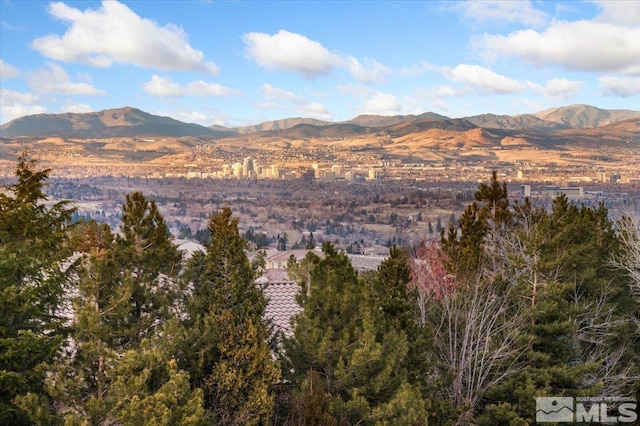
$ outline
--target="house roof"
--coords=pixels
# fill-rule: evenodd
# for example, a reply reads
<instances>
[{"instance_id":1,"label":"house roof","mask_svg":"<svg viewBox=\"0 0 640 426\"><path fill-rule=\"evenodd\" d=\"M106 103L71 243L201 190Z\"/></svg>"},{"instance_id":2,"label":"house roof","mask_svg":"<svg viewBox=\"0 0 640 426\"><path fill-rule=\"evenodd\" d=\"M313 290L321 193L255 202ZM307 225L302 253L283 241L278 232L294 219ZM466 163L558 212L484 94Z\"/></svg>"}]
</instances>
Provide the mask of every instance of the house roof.
<instances>
[{"instance_id":1,"label":"house roof","mask_svg":"<svg viewBox=\"0 0 640 426\"><path fill-rule=\"evenodd\" d=\"M296 301L296 296L300 288L296 282L290 281L283 281L281 282L269 282L264 288L264 293L267 300L267 305L265 311L265 318L271 320L278 331L282 331L287 337L293 334L293 328L291 324L291 318L303 310Z\"/></svg>"},{"instance_id":2,"label":"house roof","mask_svg":"<svg viewBox=\"0 0 640 426\"><path fill-rule=\"evenodd\" d=\"M311 249L297 249L295 250L287 250L283 251L273 250L268 250L265 260L268 261L276 261L280 262L284 261L288 261L289 257L293 255L297 261L304 259L308 252L312 252L322 258L324 255L321 250Z\"/></svg>"}]
</instances>

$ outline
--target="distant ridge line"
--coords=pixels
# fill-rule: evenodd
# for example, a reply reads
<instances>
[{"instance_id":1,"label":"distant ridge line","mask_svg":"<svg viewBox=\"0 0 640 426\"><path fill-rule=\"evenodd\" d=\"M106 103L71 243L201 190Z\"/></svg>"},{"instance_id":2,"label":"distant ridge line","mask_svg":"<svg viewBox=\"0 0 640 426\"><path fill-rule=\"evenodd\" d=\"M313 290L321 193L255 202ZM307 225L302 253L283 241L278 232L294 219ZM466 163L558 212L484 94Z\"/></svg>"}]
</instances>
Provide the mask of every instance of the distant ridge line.
<instances>
[{"instance_id":1,"label":"distant ridge line","mask_svg":"<svg viewBox=\"0 0 640 426\"><path fill-rule=\"evenodd\" d=\"M208 127L193 123L186 123L170 117L154 115L133 107L125 107L85 113L37 114L18 118L0 126L0 137L47 137L51 136L85 138L101 138L151 135L160 136L205 136L214 138L266 133L288 135L295 137L297 133L305 133L308 138L314 134L337 137L369 132L393 130L403 126L408 130L414 122L418 131L420 126L429 128L429 123L439 123L445 128L462 130L474 127L499 130L515 130L545 132L569 129L584 129L597 128L640 117L640 111L628 110L607 110L587 105L571 105L562 107L547 109L533 114L497 115L489 113L453 119L433 112L418 114L388 116L374 115L361 115L347 121L332 122L300 117L269 121L250 126L232 127L214 126Z\"/></svg>"}]
</instances>

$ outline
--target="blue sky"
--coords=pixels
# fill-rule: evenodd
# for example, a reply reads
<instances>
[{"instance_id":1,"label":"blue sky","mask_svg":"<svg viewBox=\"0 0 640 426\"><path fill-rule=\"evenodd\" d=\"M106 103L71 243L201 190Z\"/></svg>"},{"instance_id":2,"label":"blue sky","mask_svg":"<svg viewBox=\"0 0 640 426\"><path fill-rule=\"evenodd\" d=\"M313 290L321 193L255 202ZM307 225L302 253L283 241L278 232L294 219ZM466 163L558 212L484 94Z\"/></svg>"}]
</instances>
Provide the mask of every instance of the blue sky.
<instances>
[{"instance_id":1,"label":"blue sky","mask_svg":"<svg viewBox=\"0 0 640 426\"><path fill-rule=\"evenodd\" d=\"M415 114L430 111L456 118L484 113L517 115L569 104L587 104L608 109L640 109L640 1L446 1L148 1L65 1L61 2L0 0L0 124L25 115L41 113L86 112L130 106L152 113L205 125L240 126L289 117L311 117L329 121L345 121L362 114Z\"/></svg>"}]
</instances>

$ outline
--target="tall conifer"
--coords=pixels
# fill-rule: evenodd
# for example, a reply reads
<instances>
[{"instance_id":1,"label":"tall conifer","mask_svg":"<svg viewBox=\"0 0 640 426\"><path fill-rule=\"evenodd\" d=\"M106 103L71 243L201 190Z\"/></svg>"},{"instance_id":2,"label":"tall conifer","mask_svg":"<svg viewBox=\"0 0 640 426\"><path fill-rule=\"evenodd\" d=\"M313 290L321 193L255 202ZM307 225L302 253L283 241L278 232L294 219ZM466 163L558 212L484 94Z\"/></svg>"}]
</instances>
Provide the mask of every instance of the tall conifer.
<instances>
[{"instance_id":1,"label":"tall conifer","mask_svg":"<svg viewBox=\"0 0 640 426\"><path fill-rule=\"evenodd\" d=\"M63 297L70 280L72 268L65 262L71 253L68 243L68 228L73 210L66 201L47 206L47 197L44 192L44 186L50 170L37 170L35 161L28 159L25 152L19 158L16 170L17 183L0 189L0 424L21 424L27 421L24 412L16 407L12 401L14 397L29 392L42 395L46 367L60 349L62 341L64 320L61 309Z\"/></svg>"},{"instance_id":2,"label":"tall conifer","mask_svg":"<svg viewBox=\"0 0 640 426\"><path fill-rule=\"evenodd\" d=\"M269 392L269 387L279 382L279 371L273 360L268 344L269 334L263 317L266 303L263 293L255 281L255 272L244 251L246 243L238 233L238 218L233 218L231 209L226 207L209 218L209 232L211 237L206 256L196 256L190 263L188 275L192 280L192 294L187 303L187 318L185 322L185 344L181 358L184 366L190 373L193 386L203 388L205 409L210 419L216 424L265 424L271 416L274 404L273 397Z\"/></svg>"}]
</instances>

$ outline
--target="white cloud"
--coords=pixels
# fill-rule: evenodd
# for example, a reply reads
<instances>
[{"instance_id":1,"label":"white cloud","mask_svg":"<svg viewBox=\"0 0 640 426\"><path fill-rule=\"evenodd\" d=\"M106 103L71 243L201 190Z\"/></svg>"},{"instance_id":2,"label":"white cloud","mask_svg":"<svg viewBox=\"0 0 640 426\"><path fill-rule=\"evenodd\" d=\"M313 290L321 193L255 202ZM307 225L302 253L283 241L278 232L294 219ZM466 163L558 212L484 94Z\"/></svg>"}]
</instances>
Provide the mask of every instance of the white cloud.
<instances>
[{"instance_id":1,"label":"white cloud","mask_svg":"<svg viewBox=\"0 0 640 426\"><path fill-rule=\"evenodd\" d=\"M84 113L96 111L88 105L87 104L75 102L68 100L65 104L63 108L61 108L61 112L80 113Z\"/></svg>"},{"instance_id":2,"label":"white cloud","mask_svg":"<svg viewBox=\"0 0 640 426\"><path fill-rule=\"evenodd\" d=\"M452 69L448 68L443 68L443 72L445 76L453 81L464 83L483 93L492 94L503 94L519 92L525 89L523 84L518 81L496 73L490 70L477 65L461 64Z\"/></svg>"},{"instance_id":3,"label":"white cloud","mask_svg":"<svg viewBox=\"0 0 640 426\"><path fill-rule=\"evenodd\" d=\"M39 96L31 93L24 93L6 89L0 89L0 125L17 118L27 115L46 113L46 108L38 104L39 100Z\"/></svg>"},{"instance_id":4,"label":"white cloud","mask_svg":"<svg viewBox=\"0 0 640 426\"><path fill-rule=\"evenodd\" d=\"M585 82L565 79L551 79L546 82L544 86L528 81L527 85L535 92L542 95L547 98L554 100L567 101L575 97L579 94L580 90L584 83Z\"/></svg>"},{"instance_id":5,"label":"white cloud","mask_svg":"<svg viewBox=\"0 0 640 426\"><path fill-rule=\"evenodd\" d=\"M638 27L640 24L640 2L625 0L621 1L611 0L599 0L595 2L602 8L602 12L597 18L598 21L618 25L633 27Z\"/></svg>"},{"instance_id":6,"label":"white cloud","mask_svg":"<svg viewBox=\"0 0 640 426\"><path fill-rule=\"evenodd\" d=\"M315 102L310 102L312 103L307 103L300 106L299 111L301 116L313 118L326 121L332 121L333 117L330 111L323 105L319 103Z\"/></svg>"},{"instance_id":7,"label":"white cloud","mask_svg":"<svg viewBox=\"0 0 640 426\"><path fill-rule=\"evenodd\" d=\"M5 89L1 89L0 105L5 106L13 105L18 104L33 104L39 102L39 95L31 93L26 93Z\"/></svg>"},{"instance_id":8,"label":"white cloud","mask_svg":"<svg viewBox=\"0 0 640 426\"><path fill-rule=\"evenodd\" d=\"M188 95L192 96L209 97L223 97L238 94L237 91L215 83L210 83L200 80L188 83L185 87L169 79L157 75L153 75L150 81L142 85L144 89L150 95L158 97L180 97Z\"/></svg>"},{"instance_id":9,"label":"white cloud","mask_svg":"<svg viewBox=\"0 0 640 426\"><path fill-rule=\"evenodd\" d=\"M465 17L472 20L480 23L497 22L517 23L532 26L542 26L547 22L548 18L546 14L542 11L535 9L530 1L518 0L501 0L485 1L470 0L462 3L454 3L454 8L460 10Z\"/></svg>"},{"instance_id":10,"label":"white cloud","mask_svg":"<svg viewBox=\"0 0 640 426\"><path fill-rule=\"evenodd\" d=\"M605 23L585 21L565 22L555 22L542 32L529 29L514 32L507 35L484 35L474 39L472 45L488 59L503 57L519 57L535 65L559 65L573 70L594 71L602 71L635 74L640 73L640 27L626 28Z\"/></svg>"},{"instance_id":11,"label":"white cloud","mask_svg":"<svg viewBox=\"0 0 640 426\"><path fill-rule=\"evenodd\" d=\"M344 94L359 98L361 99L365 99L373 95L375 91L369 87L361 85L355 84L345 84L347 85L342 85L338 87L338 92Z\"/></svg>"},{"instance_id":12,"label":"white cloud","mask_svg":"<svg viewBox=\"0 0 640 426\"><path fill-rule=\"evenodd\" d=\"M223 97L241 94L235 90L221 85L216 83L208 83L204 81L199 80L189 83L186 87L187 89L187 93L195 96L216 97Z\"/></svg>"},{"instance_id":13,"label":"white cloud","mask_svg":"<svg viewBox=\"0 0 640 426\"><path fill-rule=\"evenodd\" d=\"M450 106L444 101L440 99L438 99L434 101L434 107L438 110L443 111L447 113L451 110Z\"/></svg>"},{"instance_id":14,"label":"white cloud","mask_svg":"<svg viewBox=\"0 0 640 426\"><path fill-rule=\"evenodd\" d=\"M412 77L419 76L424 74L438 69L439 68L426 61L422 61L413 65L409 67L404 67L399 70L399 75L403 77Z\"/></svg>"},{"instance_id":15,"label":"white cloud","mask_svg":"<svg viewBox=\"0 0 640 426\"><path fill-rule=\"evenodd\" d=\"M242 38L247 47L246 52L249 58L265 68L297 72L302 74L308 78L312 79L322 75L328 75L341 60L339 56L331 52L319 43L299 34L289 32L281 29L274 35L253 32L245 34Z\"/></svg>"},{"instance_id":16,"label":"white cloud","mask_svg":"<svg viewBox=\"0 0 640 426\"><path fill-rule=\"evenodd\" d=\"M449 85L436 85L427 91L428 97L433 98L449 98L461 96L469 93L469 88L455 88Z\"/></svg>"},{"instance_id":17,"label":"white cloud","mask_svg":"<svg viewBox=\"0 0 640 426\"><path fill-rule=\"evenodd\" d=\"M57 64L49 63L47 69L41 69L31 73L28 76L28 84L34 90L39 93L56 93L70 95L105 95L106 93L102 90L98 89L87 83L81 82L72 82L69 76L63 68Z\"/></svg>"},{"instance_id":18,"label":"white cloud","mask_svg":"<svg viewBox=\"0 0 640 426\"><path fill-rule=\"evenodd\" d=\"M274 35L253 32L244 34L242 38L246 46L246 56L261 66L268 69L300 73L307 78L311 79L330 74L337 68L343 68L348 70L356 80L362 83L376 83L384 81L386 76L391 70L376 60L367 58L361 61L354 57L341 55L330 51L321 44L302 35L284 30L280 30Z\"/></svg>"},{"instance_id":19,"label":"white cloud","mask_svg":"<svg viewBox=\"0 0 640 426\"><path fill-rule=\"evenodd\" d=\"M20 73L19 69L5 62L1 59L0 60L0 79L4 80L6 79L19 77Z\"/></svg>"},{"instance_id":20,"label":"white cloud","mask_svg":"<svg viewBox=\"0 0 640 426\"><path fill-rule=\"evenodd\" d=\"M610 95L622 97L627 97L640 94L640 77L627 77L607 76L603 76L598 79L604 95Z\"/></svg>"},{"instance_id":21,"label":"white cloud","mask_svg":"<svg viewBox=\"0 0 640 426\"><path fill-rule=\"evenodd\" d=\"M379 83L385 81L386 75L390 73L390 69L377 61L370 59L366 59L362 62L351 56L343 59L344 67L349 70L349 71L358 82L363 83Z\"/></svg>"},{"instance_id":22,"label":"white cloud","mask_svg":"<svg viewBox=\"0 0 640 426\"><path fill-rule=\"evenodd\" d=\"M184 89L179 84L168 79L157 75L153 75L151 80L143 85L143 89L149 94L153 96L162 97L179 97L184 95Z\"/></svg>"},{"instance_id":23,"label":"white cloud","mask_svg":"<svg viewBox=\"0 0 640 426\"><path fill-rule=\"evenodd\" d=\"M168 117L187 123L195 123L208 126L209 116L201 111L195 111L180 109L171 111L167 111L155 110L152 114L164 117Z\"/></svg>"},{"instance_id":24,"label":"white cloud","mask_svg":"<svg viewBox=\"0 0 640 426\"><path fill-rule=\"evenodd\" d=\"M273 86L269 84L264 84L261 88L264 97L269 100L283 100L297 104L301 104L305 103L305 99L301 96L289 91L279 88Z\"/></svg>"},{"instance_id":25,"label":"white cloud","mask_svg":"<svg viewBox=\"0 0 640 426\"><path fill-rule=\"evenodd\" d=\"M533 101L529 99L525 98L520 98L515 101L516 107L518 109L529 112L536 112L545 109L545 105L541 103ZM546 106L547 109L550 106Z\"/></svg>"},{"instance_id":26,"label":"white cloud","mask_svg":"<svg viewBox=\"0 0 640 426\"><path fill-rule=\"evenodd\" d=\"M361 114L395 115L401 113L403 106L399 99L395 95L388 93L383 93L377 92L372 96L362 105L358 109Z\"/></svg>"},{"instance_id":27,"label":"white cloud","mask_svg":"<svg viewBox=\"0 0 640 426\"><path fill-rule=\"evenodd\" d=\"M305 98L290 91L267 84L263 84L261 91L265 99L272 102L262 103L259 107L266 109L289 109L278 104L278 101L283 101L291 103L295 105L294 111L296 115L324 120L331 120L332 116L329 110L322 104L315 102L308 102Z\"/></svg>"},{"instance_id":28,"label":"white cloud","mask_svg":"<svg viewBox=\"0 0 640 426\"><path fill-rule=\"evenodd\" d=\"M205 114L199 111L180 111L177 115L177 119L181 121L192 123L204 123L208 121L209 117Z\"/></svg>"},{"instance_id":29,"label":"white cloud","mask_svg":"<svg viewBox=\"0 0 640 426\"><path fill-rule=\"evenodd\" d=\"M70 7L61 2L52 3L49 8L50 15L71 25L63 36L53 34L35 39L31 46L45 56L61 61L83 63L98 67L108 67L115 63L130 64L141 67L165 70L189 70L215 74L219 71L215 63L205 62L203 53L189 45L187 36L182 29L172 24L161 26L154 22L140 17L125 5L116 1L104 0L100 8L96 10L88 9L84 11Z\"/></svg>"}]
</instances>

